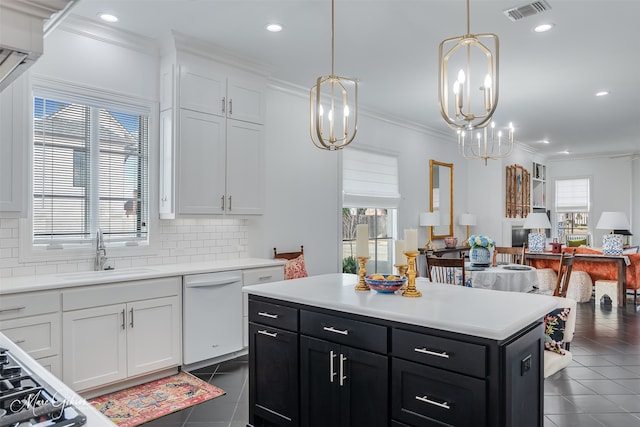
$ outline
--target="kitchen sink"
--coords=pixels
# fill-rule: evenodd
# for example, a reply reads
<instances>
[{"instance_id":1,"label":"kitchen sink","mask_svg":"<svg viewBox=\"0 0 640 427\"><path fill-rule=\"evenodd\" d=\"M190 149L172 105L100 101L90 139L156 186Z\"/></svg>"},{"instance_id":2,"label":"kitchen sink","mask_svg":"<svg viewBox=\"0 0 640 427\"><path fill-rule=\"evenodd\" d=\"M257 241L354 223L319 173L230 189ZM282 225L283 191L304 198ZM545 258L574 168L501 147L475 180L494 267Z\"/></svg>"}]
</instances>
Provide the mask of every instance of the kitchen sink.
<instances>
[{"instance_id":1,"label":"kitchen sink","mask_svg":"<svg viewBox=\"0 0 640 427\"><path fill-rule=\"evenodd\" d=\"M134 278L139 275L152 273L158 271L151 268L128 268L126 269L120 269L92 271L79 272L75 273L66 273L58 275L58 277L69 280L103 279L116 278L130 277Z\"/></svg>"}]
</instances>

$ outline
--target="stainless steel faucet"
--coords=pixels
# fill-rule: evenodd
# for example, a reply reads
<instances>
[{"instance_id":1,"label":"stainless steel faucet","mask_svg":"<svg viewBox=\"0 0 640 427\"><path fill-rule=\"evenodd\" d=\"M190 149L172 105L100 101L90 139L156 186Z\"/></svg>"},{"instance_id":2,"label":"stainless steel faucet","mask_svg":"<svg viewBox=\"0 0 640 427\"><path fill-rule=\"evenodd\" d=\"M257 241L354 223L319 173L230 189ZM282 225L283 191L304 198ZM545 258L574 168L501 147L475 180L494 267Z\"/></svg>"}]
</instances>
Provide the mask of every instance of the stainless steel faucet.
<instances>
[{"instance_id":1,"label":"stainless steel faucet","mask_svg":"<svg viewBox=\"0 0 640 427\"><path fill-rule=\"evenodd\" d=\"M99 228L96 233L96 252L95 257L94 270L98 271L102 270L109 269L107 262L108 260L106 252L106 248L104 244L103 234L101 229Z\"/></svg>"}]
</instances>

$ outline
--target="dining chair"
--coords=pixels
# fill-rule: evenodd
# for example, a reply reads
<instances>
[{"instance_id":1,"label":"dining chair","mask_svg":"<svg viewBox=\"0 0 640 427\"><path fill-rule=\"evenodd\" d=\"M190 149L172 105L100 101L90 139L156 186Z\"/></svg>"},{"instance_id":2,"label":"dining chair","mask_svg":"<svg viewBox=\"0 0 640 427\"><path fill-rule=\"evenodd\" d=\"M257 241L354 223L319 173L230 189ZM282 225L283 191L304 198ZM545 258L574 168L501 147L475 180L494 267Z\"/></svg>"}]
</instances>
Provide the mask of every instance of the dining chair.
<instances>
[{"instance_id":1,"label":"dining chair","mask_svg":"<svg viewBox=\"0 0 640 427\"><path fill-rule=\"evenodd\" d=\"M498 246L494 247L494 253L496 254L496 258L497 262L506 262L512 264L525 264L525 246L524 243L522 247L502 247Z\"/></svg>"},{"instance_id":2,"label":"dining chair","mask_svg":"<svg viewBox=\"0 0 640 427\"><path fill-rule=\"evenodd\" d=\"M573 263L575 256L575 249L572 254L561 253L557 279L556 284L553 295L555 296L566 297L567 291L569 284Z\"/></svg>"},{"instance_id":3,"label":"dining chair","mask_svg":"<svg viewBox=\"0 0 640 427\"><path fill-rule=\"evenodd\" d=\"M465 258L443 258L427 256L427 273L428 277L431 282L445 283L457 285L465 285Z\"/></svg>"}]
</instances>

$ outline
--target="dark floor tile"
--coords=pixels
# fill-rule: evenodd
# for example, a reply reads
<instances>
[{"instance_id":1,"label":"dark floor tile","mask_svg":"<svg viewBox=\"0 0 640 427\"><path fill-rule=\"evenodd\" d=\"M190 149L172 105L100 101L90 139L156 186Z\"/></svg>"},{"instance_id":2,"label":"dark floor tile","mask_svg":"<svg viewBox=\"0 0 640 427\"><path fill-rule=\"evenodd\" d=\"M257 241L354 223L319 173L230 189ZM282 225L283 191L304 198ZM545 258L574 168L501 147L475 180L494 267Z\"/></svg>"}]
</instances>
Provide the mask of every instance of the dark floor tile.
<instances>
[{"instance_id":1,"label":"dark floor tile","mask_svg":"<svg viewBox=\"0 0 640 427\"><path fill-rule=\"evenodd\" d=\"M559 414L555 415L549 415L548 417L553 424L553 426L562 427L603 427L603 424L599 422L588 414ZM545 422L545 427L548 425Z\"/></svg>"},{"instance_id":2,"label":"dark floor tile","mask_svg":"<svg viewBox=\"0 0 640 427\"><path fill-rule=\"evenodd\" d=\"M581 410L579 412L592 414L601 413L615 413L623 411L617 404L599 395L571 395L565 397Z\"/></svg>"},{"instance_id":3,"label":"dark floor tile","mask_svg":"<svg viewBox=\"0 0 640 427\"><path fill-rule=\"evenodd\" d=\"M608 378L613 379L627 379L640 378L640 374L619 366L590 366L590 369Z\"/></svg>"},{"instance_id":4,"label":"dark floor tile","mask_svg":"<svg viewBox=\"0 0 640 427\"><path fill-rule=\"evenodd\" d=\"M620 395L628 394L633 395L634 393L630 390L612 380L606 379L601 380L579 380L578 382L583 385L597 394L622 394Z\"/></svg>"},{"instance_id":5,"label":"dark floor tile","mask_svg":"<svg viewBox=\"0 0 640 427\"><path fill-rule=\"evenodd\" d=\"M640 394L640 379L615 379L615 382L632 391L637 394Z\"/></svg>"},{"instance_id":6,"label":"dark floor tile","mask_svg":"<svg viewBox=\"0 0 640 427\"><path fill-rule=\"evenodd\" d=\"M544 395L564 395L581 394L585 395L590 394L595 394L597 392L576 380L568 380L564 379L556 380L547 378L544 383Z\"/></svg>"},{"instance_id":7,"label":"dark floor tile","mask_svg":"<svg viewBox=\"0 0 640 427\"><path fill-rule=\"evenodd\" d=\"M627 394L625 395L604 395L603 397L615 403L623 409L628 412L636 413L640 413L640 395L631 395Z\"/></svg>"},{"instance_id":8,"label":"dark floor tile","mask_svg":"<svg viewBox=\"0 0 640 427\"><path fill-rule=\"evenodd\" d=\"M605 426L610 427L640 427L640 418L629 413L611 413L609 414L591 414L592 417L600 422Z\"/></svg>"},{"instance_id":9,"label":"dark floor tile","mask_svg":"<svg viewBox=\"0 0 640 427\"><path fill-rule=\"evenodd\" d=\"M572 402L563 396L544 396L544 414L560 414L579 413L583 412Z\"/></svg>"},{"instance_id":10,"label":"dark floor tile","mask_svg":"<svg viewBox=\"0 0 640 427\"><path fill-rule=\"evenodd\" d=\"M575 367L569 366L564 369L570 378L578 380L583 379L607 379L604 376L594 371L587 367Z\"/></svg>"},{"instance_id":11,"label":"dark floor tile","mask_svg":"<svg viewBox=\"0 0 640 427\"><path fill-rule=\"evenodd\" d=\"M210 401L197 405L192 412L187 420L189 423L194 422L229 422L233 417L237 405L235 401L224 401L219 398L217 398Z\"/></svg>"},{"instance_id":12,"label":"dark floor tile","mask_svg":"<svg viewBox=\"0 0 640 427\"><path fill-rule=\"evenodd\" d=\"M615 365L615 363L602 356L582 355L576 355L574 352L574 348L570 348L573 355L573 360L577 363L583 366L591 367L598 366L611 366Z\"/></svg>"}]
</instances>

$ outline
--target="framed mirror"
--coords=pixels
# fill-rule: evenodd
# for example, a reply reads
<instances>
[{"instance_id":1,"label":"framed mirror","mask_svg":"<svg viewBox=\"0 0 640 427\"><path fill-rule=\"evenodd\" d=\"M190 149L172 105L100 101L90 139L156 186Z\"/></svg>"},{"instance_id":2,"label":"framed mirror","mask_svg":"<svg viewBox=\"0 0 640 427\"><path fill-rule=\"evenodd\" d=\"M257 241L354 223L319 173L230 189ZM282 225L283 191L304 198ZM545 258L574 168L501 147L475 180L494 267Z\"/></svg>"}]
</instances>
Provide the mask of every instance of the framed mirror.
<instances>
[{"instance_id":1,"label":"framed mirror","mask_svg":"<svg viewBox=\"0 0 640 427\"><path fill-rule=\"evenodd\" d=\"M439 162L434 160L430 160L430 212L440 212L440 226L431 226L429 232L431 240L453 236L453 164Z\"/></svg>"}]
</instances>

